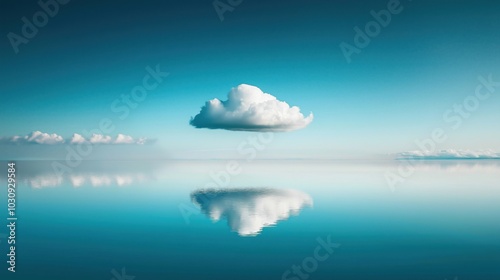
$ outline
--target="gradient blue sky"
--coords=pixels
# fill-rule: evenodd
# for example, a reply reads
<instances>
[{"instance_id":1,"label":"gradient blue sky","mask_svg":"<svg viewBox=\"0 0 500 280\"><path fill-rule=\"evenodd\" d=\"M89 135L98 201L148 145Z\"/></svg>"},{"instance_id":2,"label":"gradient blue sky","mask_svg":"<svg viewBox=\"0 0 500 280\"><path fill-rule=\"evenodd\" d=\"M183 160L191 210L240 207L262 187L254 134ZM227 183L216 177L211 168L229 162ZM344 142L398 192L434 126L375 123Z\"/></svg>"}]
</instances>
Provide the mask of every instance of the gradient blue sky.
<instances>
[{"instance_id":1,"label":"gradient blue sky","mask_svg":"<svg viewBox=\"0 0 500 280\"><path fill-rule=\"evenodd\" d=\"M284 101L300 107L304 114L314 113L315 120L304 130L278 134L265 153L267 157L327 157L374 156L416 149L414 140L429 137L434 128L442 127L450 138L438 148L500 150L500 88L455 131L443 119L442 114L472 94L479 83L477 77L492 74L495 81L500 81L500 35L500 4L496 1L400 1L404 8L378 36L348 64L339 47L340 42L353 43L355 25L362 27L373 19L369 11L385 9L389 1L244 1L220 21L211 1L73 1L61 7L58 14L15 54L7 37L8 32L20 33L23 15L30 18L40 9L36 1L1 1L1 28L4 38L1 42L0 136L25 135L35 130L67 136L97 127L100 120L106 117L113 119L118 133L158 139L154 148L169 157L190 158L198 155L212 157L234 155L236 146L253 133L191 128L189 121L206 101L213 98L225 99L230 88L243 83L254 85ZM112 102L141 83L146 67L158 65L171 75L122 121L109 109ZM48 147L31 147L16 150L14 155L10 146L2 145L0 150L4 155L23 157L43 152ZM133 147L134 153L141 153L140 148Z\"/></svg>"}]
</instances>

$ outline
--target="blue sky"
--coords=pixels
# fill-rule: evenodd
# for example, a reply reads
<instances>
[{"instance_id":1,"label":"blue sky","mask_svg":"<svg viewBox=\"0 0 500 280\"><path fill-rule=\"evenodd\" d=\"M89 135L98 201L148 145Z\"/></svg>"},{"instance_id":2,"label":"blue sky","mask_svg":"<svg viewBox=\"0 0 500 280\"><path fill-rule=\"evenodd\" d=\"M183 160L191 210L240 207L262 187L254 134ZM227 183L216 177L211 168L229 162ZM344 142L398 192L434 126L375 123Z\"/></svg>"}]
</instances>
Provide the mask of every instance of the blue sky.
<instances>
[{"instance_id":1,"label":"blue sky","mask_svg":"<svg viewBox=\"0 0 500 280\"><path fill-rule=\"evenodd\" d=\"M439 148L500 150L498 123L500 119L500 88L486 100L454 131L443 119L443 113L473 95L480 75L500 82L500 36L500 6L492 1L401 1L402 13L392 15L391 23L348 63L339 47L342 42L353 44L355 26L363 27L374 18L369 11L386 9L388 1L244 1L220 20L211 1L126 1L103 3L96 1L73 1L61 6L59 12L26 44L20 44L18 54L14 52L7 35L10 31L20 35L24 16L29 19L42 8L34 1L8 1L2 3L1 79L0 136L26 135L35 130L67 137L97 127L101 119L110 118L116 127L113 133L157 139L153 147L130 147L131 153L160 154L169 157L189 158L197 155L211 157L232 156L237 145L255 133L219 130L197 129L188 124L208 99L226 100L228 91L241 84L253 85L291 105L299 106L304 115L314 112L314 121L302 130L277 134L263 157L325 157L376 156L416 149L415 140L429 137L434 128L443 128L449 137ZM113 101L142 83L147 65L171 73L122 121L110 108ZM44 156L54 153L54 147L22 147L13 152L10 145L0 145L0 151L9 157Z\"/></svg>"}]
</instances>

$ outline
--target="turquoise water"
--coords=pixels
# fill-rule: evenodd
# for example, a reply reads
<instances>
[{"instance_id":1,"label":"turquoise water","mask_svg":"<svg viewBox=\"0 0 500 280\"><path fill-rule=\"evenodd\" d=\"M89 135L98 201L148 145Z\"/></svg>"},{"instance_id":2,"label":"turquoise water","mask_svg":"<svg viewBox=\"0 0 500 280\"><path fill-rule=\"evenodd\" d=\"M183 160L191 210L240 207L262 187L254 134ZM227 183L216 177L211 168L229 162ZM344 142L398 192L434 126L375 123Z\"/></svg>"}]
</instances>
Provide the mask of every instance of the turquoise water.
<instances>
[{"instance_id":1,"label":"turquoise water","mask_svg":"<svg viewBox=\"0 0 500 280\"><path fill-rule=\"evenodd\" d=\"M397 186L390 187L385 178L387 171L397 171L399 162L321 161L238 161L239 172L227 172L228 161L85 162L62 176L57 176L52 170L50 161L17 161L17 192L16 273L7 272L7 242L0 238L0 247L3 258L2 279L233 279L500 279L500 161L438 161L417 163L413 173ZM4 224L7 216L7 195L5 190L0 197ZM6 186L6 170L1 177L2 185ZM0 234L8 234L3 225Z\"/></svg>"}]
</instances>

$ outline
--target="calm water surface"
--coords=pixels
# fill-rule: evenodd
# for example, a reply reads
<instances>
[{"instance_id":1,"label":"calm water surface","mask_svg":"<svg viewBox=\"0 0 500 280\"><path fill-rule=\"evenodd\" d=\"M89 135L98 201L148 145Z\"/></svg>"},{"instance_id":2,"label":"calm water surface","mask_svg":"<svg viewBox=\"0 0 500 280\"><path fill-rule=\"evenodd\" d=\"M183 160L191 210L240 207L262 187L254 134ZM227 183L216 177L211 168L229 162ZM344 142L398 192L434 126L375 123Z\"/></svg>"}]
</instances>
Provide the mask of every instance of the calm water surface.
<instances>
[{"instance_id":1,"label":"calm water surface","mask_svg":"<svg viewBox=\"0 0 500 280\"><path fill-rule=\"evenodd\" d=\"M500 279L500 161L434 161L418 163L413 174L392 189L384 178L387 171L397 171L398 162L322 161L242 161L228 167L228 160L215 161L85 162L70 173L58 177L52 170L50 161L17 161L17 244L16 274L7 273L7 259L6 226L0 232L0 247L3 257L1 279L136 279L366 279ZM0 194L3 220L7 225L7 193ZM6 186L6 171L1 174L2 185Z\"/></svg>"}]
</instances>

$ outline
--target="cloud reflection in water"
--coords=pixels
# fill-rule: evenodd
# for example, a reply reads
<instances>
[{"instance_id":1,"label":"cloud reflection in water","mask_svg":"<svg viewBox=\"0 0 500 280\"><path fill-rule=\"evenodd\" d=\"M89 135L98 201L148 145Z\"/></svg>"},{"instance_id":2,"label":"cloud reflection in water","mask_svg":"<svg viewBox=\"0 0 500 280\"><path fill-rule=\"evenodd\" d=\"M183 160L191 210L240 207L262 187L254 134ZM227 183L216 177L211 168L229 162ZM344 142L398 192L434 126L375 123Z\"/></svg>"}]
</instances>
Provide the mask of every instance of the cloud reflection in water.
<instances>
[{"instance_id":1,"label":"cloud reflection in water","mask_svg":"<svg viewBox=\"0 0 500 280\"><path fill-rule=\"evenodd\" d=\"M241 236L255 236L259 234L264 227L269 227L275 225L279 221L288 219L292 215L298 215L303 207L311 207L313 204L313 199L307 194L303 192L295 190L262 188L251 188L247 189L221 189L199 190L192 193L191 198L193 202L200 207L202 212L208 216L211 220L216 221L220 220L221 218L226 219L231 230L236 232Z\"/></svg>"}]
</instances>

